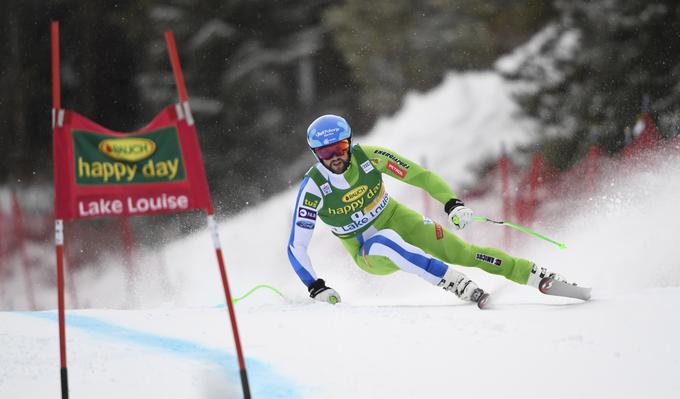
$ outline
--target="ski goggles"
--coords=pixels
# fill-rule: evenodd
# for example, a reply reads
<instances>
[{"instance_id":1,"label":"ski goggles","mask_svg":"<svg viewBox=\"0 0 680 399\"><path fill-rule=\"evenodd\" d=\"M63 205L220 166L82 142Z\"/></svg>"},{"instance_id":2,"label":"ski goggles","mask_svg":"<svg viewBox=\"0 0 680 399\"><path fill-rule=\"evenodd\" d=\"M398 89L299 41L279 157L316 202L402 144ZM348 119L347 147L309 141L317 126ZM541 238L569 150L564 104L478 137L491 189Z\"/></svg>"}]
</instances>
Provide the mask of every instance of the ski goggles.
<instances>
[{"instance_id":1,"label":"ski goggles","mask_svg":"<svg viewBox=\"0 0 680 399\"><path fill-rule=\"evenodd\" d=\"M321 160L329 160L337 156L343 156L348 153L350 148L350 144L349 139L345 139L332 144L317 148L313 149L313 150L317 157Z\"/></svg>"}]
</instances>

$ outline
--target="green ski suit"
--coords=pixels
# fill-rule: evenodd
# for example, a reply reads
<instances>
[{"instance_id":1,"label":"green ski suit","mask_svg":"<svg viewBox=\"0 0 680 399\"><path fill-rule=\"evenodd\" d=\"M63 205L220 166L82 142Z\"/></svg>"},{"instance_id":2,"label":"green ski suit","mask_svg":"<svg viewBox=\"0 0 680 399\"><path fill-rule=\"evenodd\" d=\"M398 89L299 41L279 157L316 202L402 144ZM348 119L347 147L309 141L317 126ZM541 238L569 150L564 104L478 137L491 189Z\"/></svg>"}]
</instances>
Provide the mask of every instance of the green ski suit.
<instances>
[{"instance_id":1,"label":"green ski suit","mask_svg":"<svg viewBox=\"0 0 680 399\"><path fill-rule=\"evenodd\" d=\"M448 268L445 263L479 268L489 273L503 276L517 283L526 284L533 265L531 261L513 257L498 249L471 245L445 228L395 200L386 193L382 180L382 173L422 189L442 204L456 196L450 187L441 177L393 151L382 147L354 145L350 165L342 175L335 175L320 164L313 166L307 173L300 188L288 250L289 257L294 269L307 287L317 279L306 252L308 243L318 215L333 231L361 269L374 275L386 275L401 269L419 275L433 284L437 285Z\"/></svg>"}]
</instances>

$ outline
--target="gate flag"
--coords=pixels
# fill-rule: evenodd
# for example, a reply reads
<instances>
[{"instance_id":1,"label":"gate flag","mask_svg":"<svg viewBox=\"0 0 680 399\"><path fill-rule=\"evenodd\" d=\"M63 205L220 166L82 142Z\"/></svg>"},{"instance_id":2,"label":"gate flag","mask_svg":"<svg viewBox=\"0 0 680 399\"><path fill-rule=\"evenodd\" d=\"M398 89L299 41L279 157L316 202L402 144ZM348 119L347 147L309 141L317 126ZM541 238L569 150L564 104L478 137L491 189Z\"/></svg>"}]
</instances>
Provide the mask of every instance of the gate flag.
<instances>
[{"instance_id":1,"label":"gate flag","mask_svg":"<svg viewBox=\"0 0 680 399\"><path fill-rule=\"evenodd\" d=\"M56 110L53 139L55 151L55 217L59 219L78 219L94 217L133 216L187 211L195 209L211 209L210 195L194 123L187 105L181 103L165 107L145 128L129 133L116 132L105 128L71 110Z\"/></svg>"},{"instance_id":2,"label":"gate flag","mask_svg":"<svg viewBox=\"0 0 680 399\"><path fill-rule=\"evenodd\" d=\"M197 136L172 31L166 31L165 36L180 102L166 107L145 127L137 131L128 133L111 131L70 110L61 109L59 23L52 20L51 28L53 160L54 164L55 210L55 248L57 276L61 391L62 399L69 398L66 341L66 328L64 290L64 219L128 216L179 212L200 209L205 210L219 269L235 344L244 399L251 398L244 357L242 349L217 226Z\"/></svg>"}]
</instances>

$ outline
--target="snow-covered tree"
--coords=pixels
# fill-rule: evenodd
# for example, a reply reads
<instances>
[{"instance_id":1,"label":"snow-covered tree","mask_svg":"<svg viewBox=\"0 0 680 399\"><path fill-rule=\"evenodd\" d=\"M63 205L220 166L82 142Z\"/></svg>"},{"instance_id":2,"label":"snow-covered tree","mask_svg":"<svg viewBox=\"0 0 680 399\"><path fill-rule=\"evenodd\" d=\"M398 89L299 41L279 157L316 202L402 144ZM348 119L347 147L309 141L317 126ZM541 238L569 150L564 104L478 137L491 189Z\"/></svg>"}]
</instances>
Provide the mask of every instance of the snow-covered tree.
<instances>
[{"instance_id":1,"label":"snow-covered tree","mask_svg":"<svg viewBox=\"0 0 680 399\"><path fill-rule=\"evenodd\" d=\"M542 122L549 137L564 144L559 153L562 158L558 163L568 164L577 155L583 153L589 144L597 142L610 151L615 151L625 144L625 128L633 124L642 107L647 107L660 122L663 134L677 134L680 110L680 4L673 0L613 0L601 1L571 0L555 2L559 17L543 35L547 35L538 50L508 75L531 83L535 89L519 97L525 111Z\"/></svg>"}]
</instances>

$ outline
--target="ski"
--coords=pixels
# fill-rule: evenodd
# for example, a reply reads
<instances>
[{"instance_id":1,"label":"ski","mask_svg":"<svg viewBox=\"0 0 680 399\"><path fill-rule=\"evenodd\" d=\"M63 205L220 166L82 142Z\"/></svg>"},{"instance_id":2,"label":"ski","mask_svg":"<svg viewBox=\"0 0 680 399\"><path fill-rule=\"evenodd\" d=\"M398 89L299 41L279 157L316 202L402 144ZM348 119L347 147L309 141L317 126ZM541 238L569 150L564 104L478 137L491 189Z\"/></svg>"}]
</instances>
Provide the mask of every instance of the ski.
<instances>
[{"instance_id":1,"label":"ski","mask_svg":"<svg viewBox=\"0 0 680 399\"><path fill-rule=\"evenodd\" d=\"M574 298L586 301L590 299L591 295L591 288L582 287L562 281L555 280L549 277L545 277L540 282L539 289L543 294L566 297Z\"/></svg>"}]
</instances>

